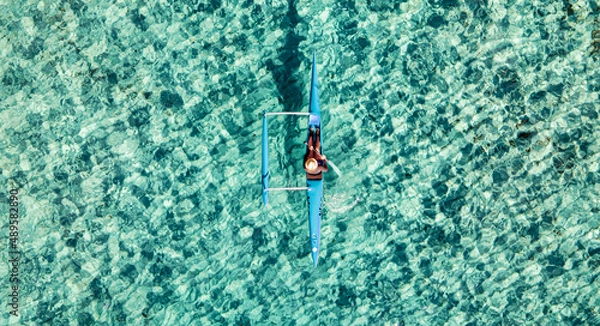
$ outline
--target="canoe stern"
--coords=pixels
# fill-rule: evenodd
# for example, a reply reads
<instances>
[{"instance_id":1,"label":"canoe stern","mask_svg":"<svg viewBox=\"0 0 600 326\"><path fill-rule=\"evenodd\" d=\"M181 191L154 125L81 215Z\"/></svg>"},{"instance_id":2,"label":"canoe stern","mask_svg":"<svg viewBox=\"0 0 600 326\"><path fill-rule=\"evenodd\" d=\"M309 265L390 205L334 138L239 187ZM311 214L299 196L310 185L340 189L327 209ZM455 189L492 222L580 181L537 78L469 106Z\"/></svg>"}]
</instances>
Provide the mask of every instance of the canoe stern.
<instances>
[{"instance_id":1,"label":"canoe stern","mask_svg":"<svg viewBox=\"0 0 600 326\"><path fill-rule=\"evenodd\" d=\"M308 194L309 221L310 239L311 248L310 247L313 264L316 267L318 263L318 259L320 248L321 227L322 213L323 185L323 180L307 180Z\"/></svg>"}]
</instances>

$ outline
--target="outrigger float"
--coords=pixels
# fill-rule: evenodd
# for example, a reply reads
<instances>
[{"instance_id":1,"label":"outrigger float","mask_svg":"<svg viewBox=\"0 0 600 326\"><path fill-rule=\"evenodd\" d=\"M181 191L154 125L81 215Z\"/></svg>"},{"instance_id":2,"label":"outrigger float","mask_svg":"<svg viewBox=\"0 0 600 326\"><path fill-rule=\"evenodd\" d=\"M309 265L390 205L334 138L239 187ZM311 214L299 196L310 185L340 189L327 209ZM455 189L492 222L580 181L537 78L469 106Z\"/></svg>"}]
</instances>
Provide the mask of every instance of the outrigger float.
<instances>
[{"instance_id":1,"label":"outrigger float","mask_svg":"<svg viewBox=\"0 0 600 326\"><path fill-rule=\"evenodd\" d=\"M268 204L269 191L306 191L308 199L308 211L310 235L311 254L314 267L318 265L318 261L320 246L323 194L323 178L316 180L307 178L306 183L306 187L283 187L269 188L269 181L268 143L267 116L276 115L303 115L308 116L308 122L309 138L311 129L319 129L321 134L316 137L321 137L320 142L322 144L321 114L319 104L317 74L316 55L313 51L311 88L309 112L268 112L264 111L263 119L262 142L262 195L264 206ZM320 151L322 155L322 145Z\"/></svg>"}]
</instances>

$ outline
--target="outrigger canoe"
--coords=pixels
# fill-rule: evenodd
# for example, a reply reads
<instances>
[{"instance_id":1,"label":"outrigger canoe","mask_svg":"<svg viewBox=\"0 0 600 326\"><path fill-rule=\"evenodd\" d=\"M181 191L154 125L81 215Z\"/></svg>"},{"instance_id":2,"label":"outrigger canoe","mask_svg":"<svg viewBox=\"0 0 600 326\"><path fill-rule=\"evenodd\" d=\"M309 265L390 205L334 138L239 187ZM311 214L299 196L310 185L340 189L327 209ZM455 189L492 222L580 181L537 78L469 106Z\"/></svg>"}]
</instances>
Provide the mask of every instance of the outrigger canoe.
<instances>
[{"instance_id":1,"label":"outrigger canoe","mask_svg":"<svg viewBox=\"0 0 600 326\"><path fill-rule=\"evenodd\" d=\"M318 94L317 69L316 62L316 55L313 51L311 86L309 112L268 112L264 111L263 118L262 145L262 195L264 206L268 204L269 191L306 191L308 200L308 215L310 235L310 244L313 266L317 267L320 248L321 227L323 196L323 179L317 180L311 180L307 178L306 187L289 187L269 188L268 142L267 116L272 115L304 115L308 116L308 126L309 138L311 128L316 128L320 129L321 154L322 154L323 134L321 127L321 115Z\"/></svg>"}]
</instances>

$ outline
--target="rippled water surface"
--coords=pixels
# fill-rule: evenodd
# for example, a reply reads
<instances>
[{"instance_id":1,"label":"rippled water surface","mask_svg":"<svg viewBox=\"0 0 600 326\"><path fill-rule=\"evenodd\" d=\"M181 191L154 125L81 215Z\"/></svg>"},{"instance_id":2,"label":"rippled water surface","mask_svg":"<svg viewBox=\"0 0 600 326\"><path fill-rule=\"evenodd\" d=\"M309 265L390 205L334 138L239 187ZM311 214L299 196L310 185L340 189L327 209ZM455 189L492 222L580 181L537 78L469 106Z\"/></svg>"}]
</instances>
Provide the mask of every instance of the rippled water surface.
<instances>
[{"instance_id":1,"label":"rippled water surface","mask_svg":"<svg viewBox=\"0 0 600 326\"><path fill-rule=\"evenodd\" d=\"M18 189L19 317L10 315L12 255L6 240L1 251L2 318L12 325L530 325L600 325L600 123L600 1L464 1L460 0L358 1L71 1L0 1L0 175L2 216L9 215L11 189ZM303 192L272 194L268 208L261 205L260 144L263 111L304 111L308 110L311 54L317 51L325 154L340 170L326 173L320 266L313 268L310 256L306 196ZM302 161L307 118L269 118L272 186L304 186ZM0 231L8 240L10 219L3 218Z\"/></svg>"}]
</instances>

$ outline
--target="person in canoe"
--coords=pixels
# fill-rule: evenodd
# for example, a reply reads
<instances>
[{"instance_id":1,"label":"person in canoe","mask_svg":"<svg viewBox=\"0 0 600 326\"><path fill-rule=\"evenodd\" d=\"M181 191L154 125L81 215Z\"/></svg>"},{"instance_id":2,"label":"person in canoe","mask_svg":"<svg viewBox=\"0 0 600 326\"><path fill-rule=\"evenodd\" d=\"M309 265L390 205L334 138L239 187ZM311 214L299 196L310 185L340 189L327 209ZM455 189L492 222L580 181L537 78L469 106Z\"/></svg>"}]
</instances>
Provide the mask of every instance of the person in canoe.
<instances>
[{"instance_id":1,"label":"person in canoe","mask_svg":"<svg viewBox=\"0 0 600 326\"><path fill-rule=\"evenodd\" d=\"M326 156L321 154L320 143L320 128L317 127L316 130L310 127L309 135L307 143L307 148L306 153L304 157L304 167L306 171L307 179L314 180L322 180L322 172L327 172L328 168Z\"/></svg>"}]
</instances>

